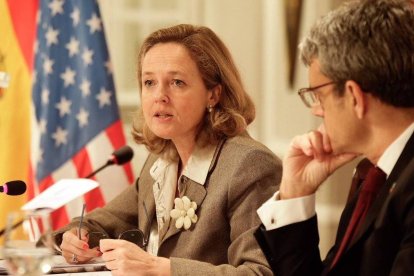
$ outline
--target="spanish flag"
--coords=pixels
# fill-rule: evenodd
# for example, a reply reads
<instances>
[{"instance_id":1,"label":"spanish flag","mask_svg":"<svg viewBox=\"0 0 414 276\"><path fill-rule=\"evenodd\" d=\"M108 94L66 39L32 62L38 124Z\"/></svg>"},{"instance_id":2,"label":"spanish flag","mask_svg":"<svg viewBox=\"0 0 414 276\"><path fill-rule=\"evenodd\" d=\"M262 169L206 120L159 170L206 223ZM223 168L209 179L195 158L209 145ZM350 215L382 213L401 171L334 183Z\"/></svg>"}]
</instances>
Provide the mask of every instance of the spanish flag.
<instances>
[{"instance_id":1,"label":"spanish flag","mask_svg":"<svg viewBox=\"0 0 414 276\"><path fill-rule=\"evenodd\" d=\"M9 81L4 81L0 87L0 185L13 180L22 180L27 182L29 170L30 146L30 121L31 95L33 59L33 52L36 29L36 15L38 8L38 0L0 0L0 73L9 76ZM0 194L0 229L5 226L6 217L9 212L20 208L27 200L27 195L17 196L11 196Z\"/></svg>"}]
</instances>

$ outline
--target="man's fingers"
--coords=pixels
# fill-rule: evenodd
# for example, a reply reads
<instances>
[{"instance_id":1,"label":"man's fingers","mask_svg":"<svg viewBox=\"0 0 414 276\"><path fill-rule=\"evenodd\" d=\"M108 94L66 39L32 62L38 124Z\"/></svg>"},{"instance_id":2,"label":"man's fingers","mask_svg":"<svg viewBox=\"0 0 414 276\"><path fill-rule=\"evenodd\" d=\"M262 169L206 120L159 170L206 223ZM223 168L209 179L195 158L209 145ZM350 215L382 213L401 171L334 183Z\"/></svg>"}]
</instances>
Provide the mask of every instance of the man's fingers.
<instances>
[{"instance_id":1,"label":"man's fingers","mask_svg":"<svg viewBox=\"0 0 414 276\"><path fill-rule=\"evenodd\" d=\"M323 134L318 131L313 131L309 133L308 132L308 137L311 144L312 145L313 153L314 158L319 161L323 161L325 154L325 150L323 144Z\"/></svg>"}]
</instances>

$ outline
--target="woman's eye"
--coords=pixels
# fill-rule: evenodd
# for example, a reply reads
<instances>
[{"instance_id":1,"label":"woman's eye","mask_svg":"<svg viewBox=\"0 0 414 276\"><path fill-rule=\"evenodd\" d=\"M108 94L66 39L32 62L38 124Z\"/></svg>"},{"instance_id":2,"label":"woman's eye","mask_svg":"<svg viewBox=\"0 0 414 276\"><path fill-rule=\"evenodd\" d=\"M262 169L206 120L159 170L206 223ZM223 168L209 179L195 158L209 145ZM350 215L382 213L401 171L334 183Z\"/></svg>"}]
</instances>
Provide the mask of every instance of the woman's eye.
<instances>
[{"instance_id":1,"label":"woman's eye","mask_svg":"<svg viewBox=\"0 0 414 276\"><path fill-rule=\"evenodd\" d=\"M173 80L173 85L174 85L179 87L184 86L185 83L183 81L176 79Z\"/></svg>"},{"instance_id":2,"label":"woman's eye","mask_svg":"<svg viewBox=\"0 0 414 276\"><path fill-rule=\"evenodd\" d=\"M155 83L151 80L145 80L144 82L144 86L148 87L153 85Z\"/></svg>"}]
</instances>

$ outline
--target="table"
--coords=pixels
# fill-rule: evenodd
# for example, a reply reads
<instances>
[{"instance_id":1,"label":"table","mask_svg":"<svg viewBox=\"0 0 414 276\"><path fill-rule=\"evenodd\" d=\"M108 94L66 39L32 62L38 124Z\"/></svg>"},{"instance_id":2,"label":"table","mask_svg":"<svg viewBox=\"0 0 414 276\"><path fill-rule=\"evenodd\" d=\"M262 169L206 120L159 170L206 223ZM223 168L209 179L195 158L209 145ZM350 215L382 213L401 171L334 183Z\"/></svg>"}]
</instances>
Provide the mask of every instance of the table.
<instances>
[{"instance_id":1,"label":"table","mask_svg":"<svg viewBox=\"0 0 414 276\"><path fill-rule=\"evenodd\" d=\"M55 255L53 258L54 266L51 274L64 275L81 275L79 274L85 275L102 276L106 276L111 275L111 271L103 270L104 264L103 262L97 262L89 264L81 264L73 265L66 263L63 257L59 255ZM5 260L0 259L0 275L7 275L6 265L5 264Z\"/></svg>"}]
</instances>

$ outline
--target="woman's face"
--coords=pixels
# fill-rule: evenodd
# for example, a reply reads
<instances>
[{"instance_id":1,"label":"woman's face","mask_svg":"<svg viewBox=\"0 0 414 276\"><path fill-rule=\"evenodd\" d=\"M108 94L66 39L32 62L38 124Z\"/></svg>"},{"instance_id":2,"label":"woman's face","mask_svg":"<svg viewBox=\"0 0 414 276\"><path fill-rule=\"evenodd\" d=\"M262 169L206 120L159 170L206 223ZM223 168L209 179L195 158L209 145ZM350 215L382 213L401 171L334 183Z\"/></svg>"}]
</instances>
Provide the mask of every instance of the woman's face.
<instances>
[{"instance_id":1,"label":"woman's face","mask_svg":"<svg viewBox=\"0 0 414 276\"><path fill-rule=\"evenodd\" d=\"M176 43L161 43L155 45L147 52L142 61L142 105L145 121L152 132L159 137L166 139L171 139L176 146L182 145L187 146L193 146L198 127L204 116L209 104L214 106L216 102L212 90L207 90L204 84L198 68L185 47Z\"/></svg>"}]
</instances>

